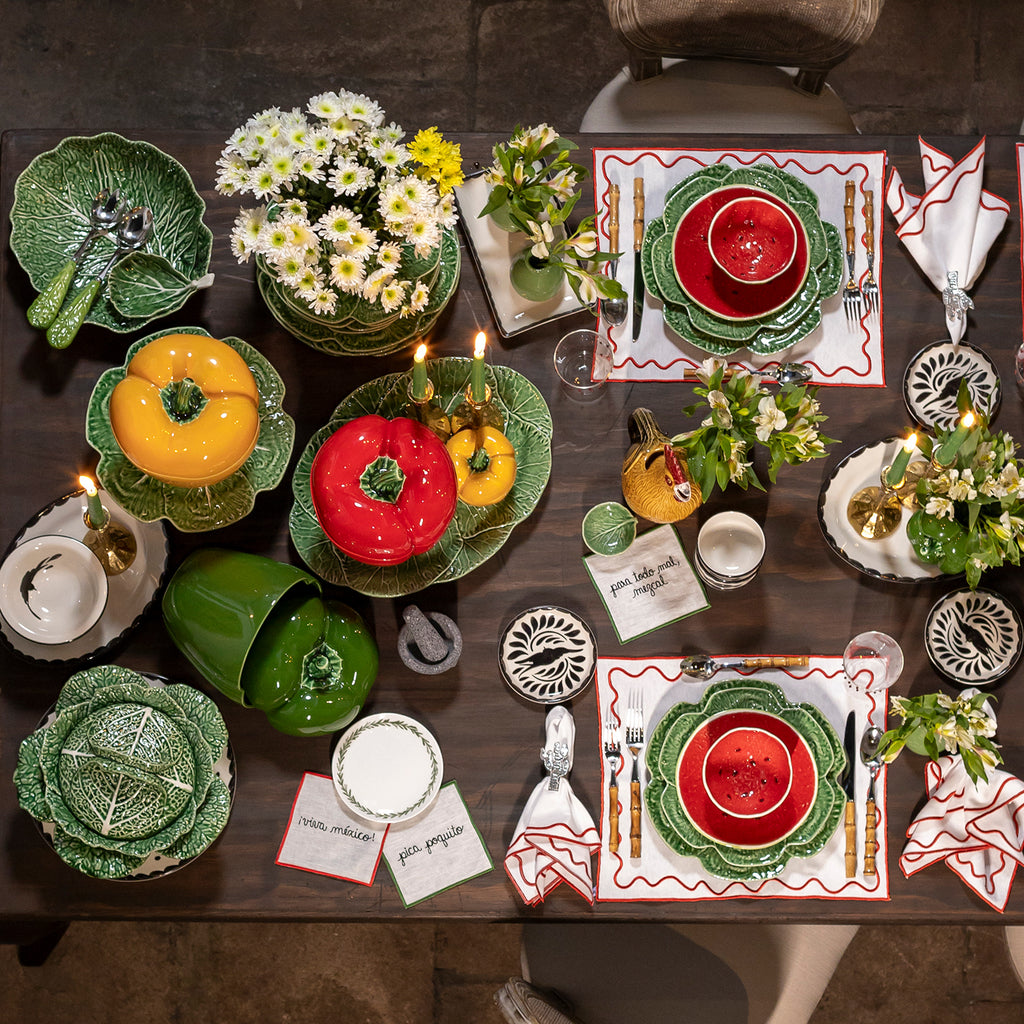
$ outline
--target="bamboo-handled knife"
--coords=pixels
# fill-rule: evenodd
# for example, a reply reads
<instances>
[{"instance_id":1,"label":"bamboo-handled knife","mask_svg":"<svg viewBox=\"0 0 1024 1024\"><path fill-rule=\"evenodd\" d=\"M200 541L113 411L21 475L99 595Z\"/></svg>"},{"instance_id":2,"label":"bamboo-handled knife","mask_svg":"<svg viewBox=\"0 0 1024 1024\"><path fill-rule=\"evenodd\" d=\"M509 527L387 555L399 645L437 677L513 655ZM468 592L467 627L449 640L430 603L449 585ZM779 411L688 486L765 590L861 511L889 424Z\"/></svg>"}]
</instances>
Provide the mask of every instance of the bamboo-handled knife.
<instances>
[{"instance_id":1,"label":"bamboo-handled knife","mask_svg":"<svg viewBox=\"0 0 1024 1024\"><path fill-rule=\"evenodd\" d=\"M634 217L633 216L634 242L633 314L632 338L635 343L640 333L644 306L645 292L642 272L641 251L644 232L645 210L644 181L642 177L635 177L633 187Z\"/></svg>"},{"instance_id":2,"label":"bamboo-handled knife","mask_svg":"<svg viewBox=\"0 0 1024 1024\"><path fill-rule=\"evenodd\" d=\"M844 821L846 846L845 847L845 871L847 879L855 877L857 872L856 827L854 768L858 758L855 712L851 711L848 716L845 729L844 746L847 762L840 779L840 783L847 796Z\"/></svg>"}]
</instances>

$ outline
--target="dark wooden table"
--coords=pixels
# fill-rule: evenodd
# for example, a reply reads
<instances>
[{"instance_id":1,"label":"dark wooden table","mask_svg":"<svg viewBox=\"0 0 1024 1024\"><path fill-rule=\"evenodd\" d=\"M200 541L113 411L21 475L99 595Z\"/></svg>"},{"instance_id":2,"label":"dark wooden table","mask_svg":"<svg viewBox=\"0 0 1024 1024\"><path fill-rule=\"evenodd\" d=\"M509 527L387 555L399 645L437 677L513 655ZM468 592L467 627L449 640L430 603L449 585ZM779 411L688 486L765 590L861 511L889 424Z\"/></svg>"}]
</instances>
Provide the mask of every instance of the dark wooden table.
<instances>
[{"instance_id":1,"label":"dark wooden table","mask_svg":"<svg viewBox=\"0 0 1024 1024\"><path fill-rule=\"evenodd\" d=\"M852 634L883 627L901 642L908 664L895 692L918 693L944 688L923 651L923 624L930 606L954 586L885 584L860 574L833 555L820 534L814 507L821 483L840 458L865 442L902 431L908 419L901 392L902 373L913 352L944 335L940 300L896 240L888 213L884 238L885 356L887 388L823 388L828 434L842 440L824 461L785 469L767 493L727 491L678 527L691 555L701 519L726 507L740 508L764 523L768 552L758 579L738 592L711 595L712 609L621 647L583 567L579 522L593 503L619 498L619 468L627 443L626 421L631 409L647 405L670 432L683 428L689 385L611 384L601 402L580 407L560 396L551 364L553 345L567 328L593 323L585 313L503 341L493 325L475 268L465 252L461 282L431 341L432 353L467 355L477 328L488 330L494 361L510 365L536 383L550 404L555 426L552 479L537 509L496 556L467 577L402 600L371 600L343 594L371 620L381 651L381 672L365 712L390 710L418 717L437 736L445 756L445 779L456 779L495 862L495 870L406 911L385 868L369 888L274 865L274 860L302 772L328 772L331 738L295 739L273 731L261 715L219 699L237 757L237 793L231 821L216 844L187 869L147 884L103 882L75 873L44 845L30 816L19 810L12 778L20 740L34 729L69 673L0 653L0 925L35 927L75 919L335 920L410 917L513 919L534 916L591 919L972 923L1024 922L1024 887L1017 885L1003 919L970 893L950 871L938 865L906 881L897 867L903 831L924 798L923 761L907 753L888 772L891 901L741 900L589 906L563 885L535 910L524 907L500 865L524 801L539 778L544 711L515 697L498 676L495 639L514 612L549 601L576 609L593 625L603 654L651 655L745 651L839 654ZM4 216L0 292L0 548L42 505L74 489L76 476L96 463L84 436L84 411L101 371L120 362L131 339L86 326L69 350L54 352L23 317L34 293L8 245L14 180L33 157L60 142L57 132L4 133L0 187ZM206 221L214 232L215 285L158 326L195 326L244 338L264 352L287 382L286 409L296 419L296 454L351 388L380 374L409 368L410 352L379 359L321 356L277 327L258 296L252 268L236 265L227 244L238 204L213 192L214 166L222 140L209 134L152 132L145 138L185 164L208 205ZM1024 411L1013 381L1013 356L1022 334L1018 191L1013 140L990 138L985 186L1012 202L1012 214L975 289L968 339L991 353L1005 392L997 426L1024 437ZM258 497L253 513L235 526L200 536L172 535L172 567L198 545L232 546L301 564L286 529L292 493L287 482ZM411 602L452 615L464 633L465 651L457 668L439 677L417 676L402 665L395 649L402 608ZM921 184L917 140L899 137L749 139L660 137L657 144L827 149L886 149L912 190ZM113 661L203 686L167 637L155 611ZM573 788L596 817L601 804L596 705L592 688L574 703L578 734ZM1000 737L1008 771L1024 776L1024 666L999 688ZM467 135L461 139L467 166L487 163L495 136ZM1021 606L1021 573L1000 570L984 580ZM583 145L648 145L651 139L590 137ZM929 139L958 158L977 140Z\"/></svg>"}]
</instances>

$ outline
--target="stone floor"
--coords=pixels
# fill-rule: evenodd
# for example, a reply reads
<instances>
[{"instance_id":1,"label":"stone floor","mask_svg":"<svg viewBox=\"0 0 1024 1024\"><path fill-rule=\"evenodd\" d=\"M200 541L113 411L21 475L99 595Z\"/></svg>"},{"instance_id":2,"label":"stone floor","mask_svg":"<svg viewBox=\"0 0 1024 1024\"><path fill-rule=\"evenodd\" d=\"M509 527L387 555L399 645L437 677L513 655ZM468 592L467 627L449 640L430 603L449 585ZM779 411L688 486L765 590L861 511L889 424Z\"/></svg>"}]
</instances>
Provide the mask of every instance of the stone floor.
<instances>
[{"instance_id":1,"label":"stone floor","mask_svg":"<svg viewBox=\"0 0 1024 1024\"><path fill-rule=\"evenodd\" d=\"M413 127L437 124L444 130L498 130L545 120L571 135L595 92L626 62L598 0L391 0L384 23L381 0L316 0L188 2L5 0L0 38L0 128L31 127L88 132L108 129L143 137L147 127L216 129L226 136L251 113L270 105L300 105L315 92L342 86L374 96L398 122ZM394 925L74 924L43 968L21 968L12 947L0 947L0 1014L5 1021L60 1023L130 1018L137 1024L152 1022L296 1022L337 1016L352 1024L499 1023L491 993L518 968L519 929L516 925L410 921ZM1019 0L888 0L872 39L829 77L862 132L1017 134L1024 112L1024 9ZM811 1021L830 1024L871 1017L892 1024L999 1024L1024 1021L1024 995L1006 961L996 914L991 928L861 928Z\"/></svg>"}]
</instances>

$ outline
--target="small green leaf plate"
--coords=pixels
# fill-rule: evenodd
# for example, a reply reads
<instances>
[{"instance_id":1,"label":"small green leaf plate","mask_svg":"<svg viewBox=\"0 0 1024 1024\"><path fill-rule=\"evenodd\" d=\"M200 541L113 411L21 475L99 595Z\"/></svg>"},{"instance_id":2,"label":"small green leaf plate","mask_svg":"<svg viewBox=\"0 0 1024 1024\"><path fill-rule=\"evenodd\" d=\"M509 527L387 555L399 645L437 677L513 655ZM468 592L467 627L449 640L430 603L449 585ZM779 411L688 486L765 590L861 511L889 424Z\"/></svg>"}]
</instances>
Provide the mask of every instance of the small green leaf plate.
<instances>
[{"instance_id":1,"label":"small green leaf plate","mask_svg":"<svg viewBox=\"0 0 1024 1024\"><path fill-rule=\"evenodd\" d=\"M310 488L310 473L314 457L325 441L343 424L359 416L375 413L388 418L406 415L411 372L384 376L360 386L338 405L328 423L315 433L298 460L292 483L295 500L289 519L292 541L311 570L326 580L374 597L399 597L438 583L452 581L474 570L500 549L516 526L534 512L550 477L552 424L550 413L541 394L529 380L507 366L487 366L487 379L494 403L504 415L504 431L516 451L517 475L511 492L497 504L477 509L459 501L455 517L440 540L428 551L396 566L371 566L347 557L329 541L316 520ZM450 357L430 361L428 365L437 403L449 414L465 399L472 359Z\"/></svg>"},{"instance_id":2,"label":"small green leaf plate","mask_svg":"<svg viewBox=\"0 0 1024 1024\"><path fill-rule=\"evenodd\" d=\"M221 528L244 518L254 507L256 493L276 487L283 478L294 444L294 420L281 408L286 388L277 371L257 349L237 337L220 338L243 356L255 379L260 397L260 432L254 452L238 471L215 485L196 489L170 485L147 475L128 460L117 443L110 421L109 408L110 395L124 376L133 356L146 344L165 335L178 333L210 336L206 330L196 327L177 327L159 331L134 343L127 351L124 365L105 371L98 380L87 408L86 439L100 455L96 475L120 506L143 523L165 518L183 532L201 532Z\"/></svg>"},{"instance_id":3,"label":"small green leaf plate","mask_svg":"<svg viewBox=\"0 0 1024 1024\"><path fill-rule=\"evenodd\" d=\"M582 525L582 534L584 542L592 553L606 556L620 553L628 549L636 538L637 520L630 510L618 502L608 501L595 506L588 511L584 517Z\"/></svg>"},{"instance_id":4,"label":"small green leaf plate","mask_svg":"<svg viewBox=\"0 0 1024 1024\"><path fill-rule=\"evenodd\" d=\"M127 255L111 272L107 288L102 289L85 321L122 333L135 331L150 321L180 307L208 272L214 236L202 220L206 208L187 171L175 159L148 143L128 140L113 132L95 136L66 138L53 149L37 156L16 180L11 215L11 248L36 290L41 291L71 257L89 232L91 206L101 188L118 189L130 206L146 205L153 211L154 225L143 252ZM109 236L96 239L83 258L68 293L68 300L103 269L115 249L115 241ZM163 284L157 288L147 285L145 297L131 294L138 279L131 265L144 257L153 269L152 257L158 258Z\"/></svg>"}]
</instances>

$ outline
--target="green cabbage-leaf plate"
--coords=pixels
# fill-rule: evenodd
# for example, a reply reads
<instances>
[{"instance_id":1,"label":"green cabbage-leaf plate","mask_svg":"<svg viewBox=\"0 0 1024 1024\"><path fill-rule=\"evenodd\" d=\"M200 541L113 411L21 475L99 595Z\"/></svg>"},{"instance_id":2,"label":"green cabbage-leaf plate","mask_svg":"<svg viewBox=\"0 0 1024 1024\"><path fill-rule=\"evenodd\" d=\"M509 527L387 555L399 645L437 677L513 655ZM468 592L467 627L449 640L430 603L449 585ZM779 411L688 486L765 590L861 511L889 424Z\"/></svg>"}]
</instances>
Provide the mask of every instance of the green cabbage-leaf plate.
<instances>
[{"instance_id":1,"label":"green cabbage-leaf plate","mask_svg":"<svg viewBox=\"0 0 1024 1024\"><path fill-rule=\"evenodd\" d=\"M45 722L21 744L15 780L21 806L36 819L60 856L72 867L97 878L151 877L172 870L203 852L218 836L228 822L234 773L226 729L215 703L199 691L181 684L170 684L119 666L102 665L77 674L69 679Z\"/></svg>"},{"instance_id":2,"label":"green cabbage-leaf plate","mask_svg":"<svg viewBox=\"0 0 1024 1024\"><path fill-rule=\"evenodd\" d=\"M788 173L767 165L734 169L718 164L696 171L668 190L662 215L649 221L641 248L641 270L646 290L663 304L663 316L669 329L696 347L718 356L728 356L744 347L759 355L775 354L795 344L813 332L821 323L821 303L839 290L842 274L842 241L837 227L819 220L817 196L808 185ZM741 185L764 189L787 203L800 219L808 235L810 269L804 285L783 307L756 319L738 321L718 316L691 299L681 288L675 274L673 252L675 231L682 217L693 204L716 189Z\"/></svg>"},{"instance_id":3,"label":"green cabbage-leaf plate","mask_svg":"<svg viewBox=\"0 0 1024 1024\"><path fill-rule=\"evenodd\" d=\"M144 249L119 261L85 320L119 333L137 330L152 320L178 309L196 289L210 284L207 276L214 236L202 219L206 208L187 171L175 159L148 143L128 140L113 132L90 137L68 137L52 150L39 154L17 178L11 216L11 248L36 290L40 292L72 256L90 230L90 209L99 190L118 188L130 206L146 205L153 211L154 226ZM89 280L99 274L115 250L115 241L109 235L95 240L81 262L68 292L69 298ZM147 273L140 270L136 263L149 265Z\"/></svg>"},{"instance_id":4,"label":"green cabbage-leaf plate","mask_svg":"<svg viewBox=\"0 0 1024 1024\"><path fill-rule=\"evenodd\" d=\"M315 517L309 481L313 460L323 443L343 424L361 415L378 414L387 418L408 415L408 393L412 373L390 374L358 387L335 410L329 422L315 433L298 460L292 483L295 499L289 519L293 543L311 570L328 581L373 597L395 597L410 594L433 584L455 580L477 568L503 546L515 526L534 512L550 476L552 423L548 407L536 387L518 372L504 366L487 366L487 379L494 403L504 415L504 432L516 450L517 472L513 488L503 500L487 508L474 508L459 501L454 519L440 540L428 551L396 566L371 566L346 556L328 540ZM429 361L429 375L435 389L435 401L449 414L465 399L472 359L450 357Z\"/></svg>"},{"instance_id":5,"label":"green cabbage-leaf plate","mask_svg":"<svg viewBox=\"0 0 1024 1024\"><path fill-rule=\"evenodd\" d=\"M188 488L165 483L146 474L127 459L116 440L110 423L109 404L114 387L125 377L128 364L141 347L158 338L177 333L211 336L199 327L177 327L157 332L134 343L127 351L124 365L104 371L94 388L87 411L86 440L100 455L96 474L102 484L128 513L144 523L166 518L182 532L200 532L221 528L240 520L252 510L257 492L273 489L282 481L294 444L294 420L281 408L286 388L277 371L257 349L237 337L220 338L244 358L256 382L260 398L260 431L255 450L239 470L221 482L206 487Z\"/></svg>"},{"instance_id":6,"label":"green cabbage-leaf plate","mask_svg":"<svg viewBox=\"0 0 1024 1024\"><path fill-rule=\"evenodd\" d=\"M838 737L825 716L811 704L791 702L779 687L766 681L753 679L732 679L710 684L699 703L680 703L673 706L653 730L645 759L652 778L644 793L646 808L657 833L676 854L696 857L711 875L736 880L760 880L777 876L791 859L811 857L822 850L833 836L843 815L845 795L837 780L847 761ZM779 842L759 848L738 847L712 839L698 830L686 813L678 791L677 766L688 739L710 718L724 711L761 710L781 718L796 730L807 744L817 769L817 793L809 812L797 828Z\"/></svg>"},{"instance_id":7,"label":"green cabbage-leaf plate","mask_svg":"<svg viewBox=\"0 0 1024 1024\"><path fill-rule=\"evenodd\" d=\"M256 274L259 290L271 314L292 335L318 351L331 355L383 355L397 350L429 332L454 293L460 276L461 258L457 235L452 229L444 229L440 248L434 250L437 266L429 270L430 257L424 265L428 267L425 277L431 289L427 305L420 313L402 318L396 313L384 313L381 307L353 297L342 297L332 315L318 315L309 310L282 285L258 256Z\"/></svg>"}]
</instances>

